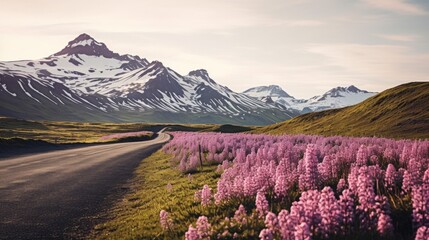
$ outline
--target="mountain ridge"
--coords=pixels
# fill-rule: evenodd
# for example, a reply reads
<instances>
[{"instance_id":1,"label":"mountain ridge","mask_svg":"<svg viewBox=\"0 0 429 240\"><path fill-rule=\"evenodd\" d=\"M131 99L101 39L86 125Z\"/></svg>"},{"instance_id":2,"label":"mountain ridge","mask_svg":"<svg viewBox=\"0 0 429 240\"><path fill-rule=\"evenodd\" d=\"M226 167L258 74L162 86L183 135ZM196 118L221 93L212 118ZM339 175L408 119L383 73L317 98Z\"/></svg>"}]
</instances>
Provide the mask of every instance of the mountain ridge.
<instances>
[{"instance_id":1,"label":"mountain ridge","mask_svg":"<svg viewBox=\"0 0 429 240\"><path fill-rule=\"evenodd\" d=\"M268 86L264 86L254 87L244 91L243 93L262 101L269 103L279 104L285 107L299 111L303 113L339 108L356 104L376 94L376 93L360 89L353 85L346 87L340 87L333 88L321 95L314 96L308 99L297 99L290 95L279 86L277 85L270 85Z\"/></svg>"},{"instance_id":2,"label":"mountain ridge","mask_svg":"<svg viewBox=\"0 0 429 240\"><path fill-rule=\"evenodd\" d=\"M158 61L149 62L144 58L127 54L121 55L112 51L103 43L98 41L86 34L82 34L68 43L61 51L42 59L0 62L0 114L8 116L34 120L109 121L137 121L199 123L223 123L257 125L271 123L296 116L295 112L280 108L232 91L228 88L217 83L211 78L206 70L200 69L192 71L187 75L182 75L167 67Z\"/></svg>"},{"instance_id":3,"label":"mountain ridge","mask_svg":"<svg viewBox=\"0 0 429 240\"><path fill-rule=\"evenodd\" d=\"M193 123L215 123L257 125L269 124L291 118L303 112L318 110L319 106L307 109L291 106L295 104L302 104L301 100L296 100L278 86L274 85L269 86L272 94L277 95L260 99L252 97L247 94L234 92L226 86L221 85L211 78L207 70L203 69L193 70L183 76L159 61L149 61L145 58L128 54L120 54L112 51L103 43L84 33L73 39L60 51L42 59L0 62L0 114L7 116L35 120L100 121L143 121ZM291 98L292 102L282 101Z\"/></svg>"}]
</instances>

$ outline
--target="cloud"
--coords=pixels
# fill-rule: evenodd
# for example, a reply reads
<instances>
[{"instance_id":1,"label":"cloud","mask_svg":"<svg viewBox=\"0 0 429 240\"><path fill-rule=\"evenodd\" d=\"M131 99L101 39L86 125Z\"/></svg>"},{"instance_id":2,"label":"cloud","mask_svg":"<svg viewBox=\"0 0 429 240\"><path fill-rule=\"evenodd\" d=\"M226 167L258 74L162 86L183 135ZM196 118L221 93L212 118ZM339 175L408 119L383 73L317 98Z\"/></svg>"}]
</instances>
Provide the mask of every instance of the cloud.
<instances>
[{"instance_id":1,"label":"cloud","mask_svg":"<svg viewBox=\"0 0 429 240\"><path fill-rule=\"evenodd\" d=\"M406 42L412 42L416 40L417 38L417 36L413 35L378 35L382 38L393 41Z\"/></svg>"},{"instance_id":2,"label":"cloud","mask_svg":"<svg viewBox=\"0 0 429 240\"><path fill-rule=\"evenodd\" d=\"M322 44L310 47L308 51L313 53L320 54L328 58L328 64L341 68L361 79L371 79L384 84L392 84L402 82L429 80L429 54L413 52L409 47L393 45L376 45L354 44Z\"/></svg>"},{"instance_id":3,"label":"cloud","mask_svg":"<svg viewBox=\"0 0 429 240\"><path fill-rule=\"evenodd\" d=\"M401 14L414 15L425 15L428 13L426 10L419 6L415 5L411 3L406 0L364 0L362 1L376 8L390 11Z\"/></svg>"}]
</instances>

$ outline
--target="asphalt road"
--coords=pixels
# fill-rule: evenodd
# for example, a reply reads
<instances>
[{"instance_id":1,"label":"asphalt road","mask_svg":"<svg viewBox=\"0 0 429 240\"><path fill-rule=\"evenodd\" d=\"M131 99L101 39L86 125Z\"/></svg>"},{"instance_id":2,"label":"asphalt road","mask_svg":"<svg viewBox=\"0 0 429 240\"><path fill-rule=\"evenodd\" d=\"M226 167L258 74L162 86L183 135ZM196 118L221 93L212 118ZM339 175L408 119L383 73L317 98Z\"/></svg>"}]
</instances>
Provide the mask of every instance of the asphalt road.
<instances>
[{"instance_id":1,"label":"asphalt road","mask_svg":"<svg viewBox=\"0 0 429 240\"><path fill-rule=\"evenodd\" d=\"M94 217L113 203L124 192L123 187L132 176L135 169L144 158L161 147L171 137L164 133L159 133L158 137L150 141L110 144L55 151L27 156L10 158L0 161L0 239L65 239L82 237L78 233L84 233L90 231L94 223Z\"/></svg>"}]
</instances>

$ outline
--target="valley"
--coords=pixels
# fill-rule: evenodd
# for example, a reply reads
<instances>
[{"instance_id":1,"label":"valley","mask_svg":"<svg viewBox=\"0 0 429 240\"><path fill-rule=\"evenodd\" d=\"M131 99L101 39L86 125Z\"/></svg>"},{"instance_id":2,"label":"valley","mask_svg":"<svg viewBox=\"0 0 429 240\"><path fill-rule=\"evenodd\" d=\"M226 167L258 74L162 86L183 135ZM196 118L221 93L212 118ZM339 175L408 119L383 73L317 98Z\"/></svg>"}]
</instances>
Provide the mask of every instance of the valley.
<instances>
[{"instance_id":1,"label":"valley","mask_svg":"<svg viewBox=\"0 0 429 240\"><path fill-rule=\"evenodd\" d=\"M428 41L429 3L411 0L303 1L142 1L105 2L87 1L5 1L0 9L0 81L0 239L50 240L57 239L277 240L429 240L429 65Z\"/></svg>"}]
</instances>

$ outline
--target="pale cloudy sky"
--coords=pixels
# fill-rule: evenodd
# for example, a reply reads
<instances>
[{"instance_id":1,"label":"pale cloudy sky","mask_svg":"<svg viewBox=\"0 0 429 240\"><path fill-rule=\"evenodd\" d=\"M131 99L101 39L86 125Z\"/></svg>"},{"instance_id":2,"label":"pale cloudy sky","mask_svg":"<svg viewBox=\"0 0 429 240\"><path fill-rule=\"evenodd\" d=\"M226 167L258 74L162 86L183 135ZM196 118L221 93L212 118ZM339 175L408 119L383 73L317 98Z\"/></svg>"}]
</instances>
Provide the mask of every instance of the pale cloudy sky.
<instances>
[{"instance_id":1,"label":"pale cloudy sky","mask_svg":"<svg viewBox=\"0 0 429 240\"><path fill-rule=\"evenodd\" d=\"M353 84L363 89L378 91L406 82L429 80L429 0L207 0L124 0L120 1L100 0L79 0L69 1L47 0L30 1L16 0L2 0L0 11L0 61L43 58L61 50L67 43L81 33L86 32L115 52L139 55L150 60L158 60L182 74L201 68L207 69L214 80L236 91L241 91L254 86L274 84L280 85L290 94L299 98L307 98L324 92L335 86L345 86Z\"/></svg>"}]
</instances>

